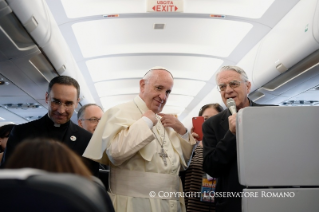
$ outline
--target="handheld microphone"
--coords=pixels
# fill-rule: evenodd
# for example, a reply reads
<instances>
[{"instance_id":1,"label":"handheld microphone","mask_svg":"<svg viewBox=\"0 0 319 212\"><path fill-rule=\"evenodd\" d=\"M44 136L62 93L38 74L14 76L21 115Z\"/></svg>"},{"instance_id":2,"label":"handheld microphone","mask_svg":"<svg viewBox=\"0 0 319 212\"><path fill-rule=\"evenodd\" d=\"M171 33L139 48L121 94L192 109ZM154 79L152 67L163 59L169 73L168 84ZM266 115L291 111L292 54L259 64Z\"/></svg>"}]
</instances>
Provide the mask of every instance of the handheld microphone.
<instances>
[{"instance_id":1,"label":"handheld microphone","mask_svg":"<svg viewBox=\"0 0 319 212\"><path fill-rule=\"evenodd\" d=\"M237 113L236 109L236 105L234 100L231 98L227 99L227 103L226 101L227 106L229 109L231 113L232 114L236 114Z\"/></svg>"}]
</instances>

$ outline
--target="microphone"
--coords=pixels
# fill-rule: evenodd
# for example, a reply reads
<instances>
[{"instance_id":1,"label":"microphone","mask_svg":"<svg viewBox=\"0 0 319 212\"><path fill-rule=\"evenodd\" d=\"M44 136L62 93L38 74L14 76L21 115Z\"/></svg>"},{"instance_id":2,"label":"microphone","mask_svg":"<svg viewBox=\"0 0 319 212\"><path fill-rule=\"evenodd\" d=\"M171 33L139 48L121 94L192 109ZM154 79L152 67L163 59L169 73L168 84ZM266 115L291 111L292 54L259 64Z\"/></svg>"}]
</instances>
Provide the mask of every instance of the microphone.
<instances>
[{"instance_id":1,"label":"microphone","mask_svg":"<svg viewBox=\"0 0 319 212\"><path fill-rule=\"evenodd\" d=\"M228 98L226 104L227 102L227 107L228 107L231 113L232 114L236 114L237 113L236 109L236 105L234 100L232 98Z\"/></svg>"}]
</instances>

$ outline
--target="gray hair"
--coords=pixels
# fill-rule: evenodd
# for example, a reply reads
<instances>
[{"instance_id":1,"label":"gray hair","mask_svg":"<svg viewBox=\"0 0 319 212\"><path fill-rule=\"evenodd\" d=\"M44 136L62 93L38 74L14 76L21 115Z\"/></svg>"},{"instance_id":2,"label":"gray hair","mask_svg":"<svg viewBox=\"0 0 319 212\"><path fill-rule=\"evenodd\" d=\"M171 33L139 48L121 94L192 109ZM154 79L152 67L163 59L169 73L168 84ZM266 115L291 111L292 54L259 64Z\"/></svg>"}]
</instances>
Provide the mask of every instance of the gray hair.
<instances>
[{"instance_id":1,"label":"gray hair","mask_svg":"<svg viewBox=\"0 0 319 212\"><path fill-rule=\"evenodd\" d=\"M78 112L77 117L78 119L82 118L85 112L85 109L90 106L95 106L99 107L103 112L103 109L98 105L93 103L91 104L87 104L81 107L79 111Z\"/></svg>"},{"instance_id":2,"label":"gray hair","mask_svg":"<svg viewBox=\"0 0 319 212\"><path fill-rule=\"evenodd\" d=\"M217 80L217 78L220 72L228 70L234 71L240 74L242 80L246 82L249 81L248 78L248 77L245 71L241 68L237 66L222 66L224 67L220 68L221 69L217 72L215 80L217 84L218 83Z\"/></svg>"},{"instance_id":3,"label":"gray hair","mask_svg":"<svg viewBox=\"0 0 319 212\"><path fill-rule=\"evenodd\" d=\"M166 68L158 66L156 66L152 68L147 72L146 73L143 78L145 81L148 81L152 75L154 70L163 70L167 72L171 75L171 76L173 80L174 78L171 72L166 69Z\"/></svg>"}]
</instances>

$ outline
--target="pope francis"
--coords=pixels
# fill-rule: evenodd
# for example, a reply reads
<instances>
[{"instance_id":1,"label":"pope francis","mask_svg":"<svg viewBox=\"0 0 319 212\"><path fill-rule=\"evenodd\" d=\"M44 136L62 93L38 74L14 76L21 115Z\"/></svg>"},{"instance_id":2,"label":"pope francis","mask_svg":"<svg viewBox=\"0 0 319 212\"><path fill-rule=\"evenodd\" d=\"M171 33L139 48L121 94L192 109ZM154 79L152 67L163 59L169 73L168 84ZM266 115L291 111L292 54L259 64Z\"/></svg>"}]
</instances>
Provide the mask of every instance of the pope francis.
<instances>
[{"instance_id":1,"label":"pope francis","mask_svg":"<svg viewBox=\"0 0 319 212\"><path fill-rule=\"evenodd\" d=\"M173 76L169 71L161 67L155 67L148 71L140 82L140 91L139 95L135 97L133 101L118 105L106 111L102 117L83 156L101 163L110 166L110 183L109 193L113 203L114 207L117 212L127 211L132 212L151 211L156 212L167 211L185 211L184 199L183 199L181 182L178 176L180 169L185 169L190 158L195 141L181 122L175 116L161 113L173 87Z\"/></svg>"}]
</instances>

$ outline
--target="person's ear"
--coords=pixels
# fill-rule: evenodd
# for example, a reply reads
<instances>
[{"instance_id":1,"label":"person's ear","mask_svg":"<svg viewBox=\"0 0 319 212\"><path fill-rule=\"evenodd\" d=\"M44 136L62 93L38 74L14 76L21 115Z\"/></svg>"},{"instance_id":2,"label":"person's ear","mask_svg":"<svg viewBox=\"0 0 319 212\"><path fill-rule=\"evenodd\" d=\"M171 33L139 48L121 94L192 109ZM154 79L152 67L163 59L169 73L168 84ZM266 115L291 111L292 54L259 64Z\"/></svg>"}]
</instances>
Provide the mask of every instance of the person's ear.
<instances>
[{"instance_id":1,"label":"person's ear","mask_svg":"<svg viewBox=\"0 0 319 212\"><path fill-rule=\"evenodd\" d=\"M78 98L75 104L75 108L79 107L78 106L78 104L80 100L80 98Z\"/></svg>"},{"instance_id":2,"label":"person's ear","mask_svg":"<svg viewBox=\"0 0 319 212\"><path fill-rule=\"evenodd\" d=\"M78 125L83 128L82 122L83 121L79 119L78 121Z\"/></svg>"},{"instance_id":3,"label":"person's ear","mask_svg":"<svg viewBox=\"0 0 319 212\"><path fill-rule=\"evenodd\" d=\"M146 81L143 79L141 79L140 82L140 93L144 93Z\"/></svg>"},{"instance_id":4,"label":"person's ear","mask_svg":"<svg viewBox=\"0 0 319 212\"><path fill-rule=\"evenodd\" d=\"M251 82L248 81L246 84L247 88L247 94L251 93L250 92L251 86Z\"/></svg>"}]
</instances>

